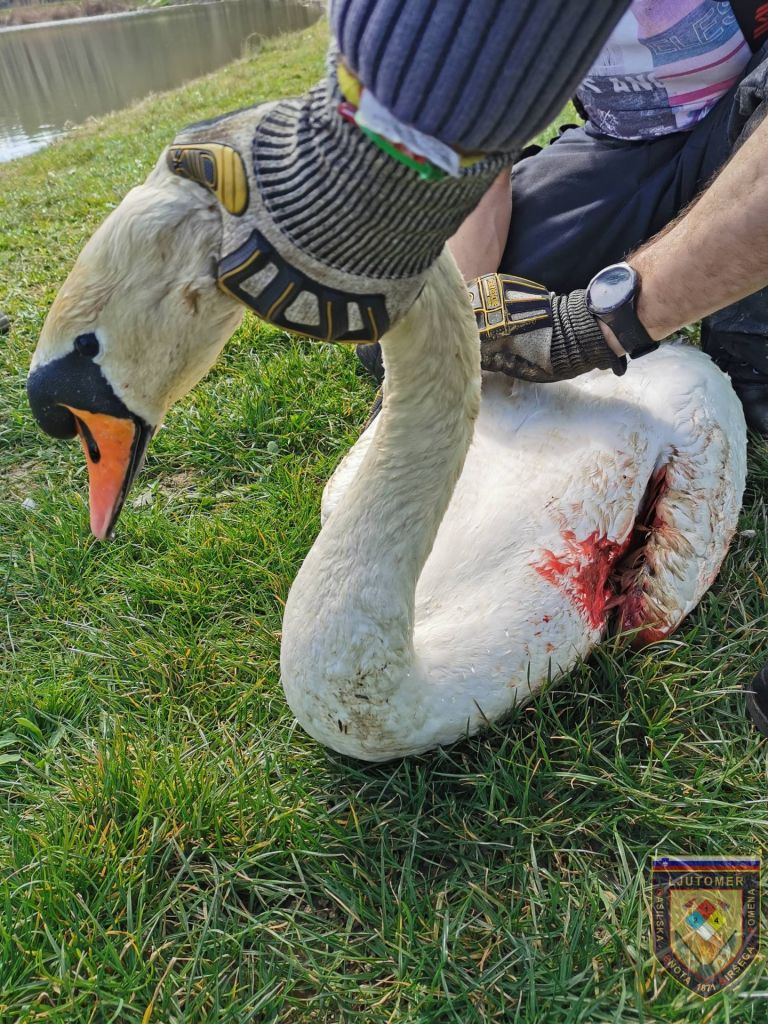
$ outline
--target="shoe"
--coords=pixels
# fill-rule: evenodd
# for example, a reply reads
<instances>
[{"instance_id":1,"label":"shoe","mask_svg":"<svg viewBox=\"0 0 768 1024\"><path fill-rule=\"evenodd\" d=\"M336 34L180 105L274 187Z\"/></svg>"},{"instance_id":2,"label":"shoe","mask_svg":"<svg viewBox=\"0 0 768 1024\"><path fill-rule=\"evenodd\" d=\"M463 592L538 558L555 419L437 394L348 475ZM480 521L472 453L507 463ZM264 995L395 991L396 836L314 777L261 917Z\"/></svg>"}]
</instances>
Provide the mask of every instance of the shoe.
<instances>
[{"instance_id":1,"label":"shoe","mask_svg":"<svg viewBox=\"0 0 768 1024\"><path fill-rule=\"evenodd\" d=\"M768 339L764 335L714 332L706 322L702 325L701 340L702 348L724 372L730 376L733 387L741 402L748 428L764 437L768 437Z\"/></svg>"},{"instance_id":2,"label":"shoe","mask_svg":"<svg viewBox=\"0 0 768 1024\"><path fill-rule=\"evenodd\" d=\"M745 688L748 713L755 727L764 735L768 736L768 664L762 668Z\"/></svg>"},{"instance_id":3,"label":"shoe","mask_svg":"<svg viewBox=\"0 0 768 1024\"><path fill-rule=\"evenodd\" d=\"M748 363L738 363L734 361L724 368L731 378L732 385L742 404L746 422L749 429L759 434L764 438L768 438L768 375L764 374L757 370Z\"/></svg>"},{"instance_id":4,"label":"shoe","mask_svg":"<svg viewBox=\"0 0 768 1024\"><path fill-rule=\"evenodd\" d=\"M384 368L381 347L377 342L372 344L358 345L356 348L356 353L361 364L372 377L378 386L382 385L384 377Z\"/></svg>"},{"instance_id":5,"label":"shoe","mask_svg":"<svg viewBox=\"0 0 768 1024\"><path fill-rule=\"evenodd\" d=\"M0 334L4 334L9 332L11 324L9 318L4 313L0 312Z\"/></svg>"}]
</instances>

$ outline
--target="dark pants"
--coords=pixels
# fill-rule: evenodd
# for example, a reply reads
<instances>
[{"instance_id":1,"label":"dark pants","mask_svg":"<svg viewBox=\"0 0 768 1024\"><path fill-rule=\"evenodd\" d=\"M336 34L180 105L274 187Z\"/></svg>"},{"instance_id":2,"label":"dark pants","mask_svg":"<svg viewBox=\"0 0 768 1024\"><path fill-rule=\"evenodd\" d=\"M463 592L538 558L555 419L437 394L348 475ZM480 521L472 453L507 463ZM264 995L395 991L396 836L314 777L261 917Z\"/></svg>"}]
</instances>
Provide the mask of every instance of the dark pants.
<instances>
[{"instance_id":1,"label":"dark pants","mask_svg":"<svg viewBox=\"0 0 768 1024\"><path fill-rule=\"evenodd\" d=\"M598 134L589 126L566 129L554 143L517 163L513 170L513 212L509 238L500 270L543 282L554 291L562 293L584 287L599 269L621 260L665 226L697 196L759 122L768 108L768 47L751 61L744 78L694 130L649 141L622 141ZM707 318L702 327L703 346L726 369L735 361L743 361L768 375L768 288Z\"/></svg>"}]
</instances>

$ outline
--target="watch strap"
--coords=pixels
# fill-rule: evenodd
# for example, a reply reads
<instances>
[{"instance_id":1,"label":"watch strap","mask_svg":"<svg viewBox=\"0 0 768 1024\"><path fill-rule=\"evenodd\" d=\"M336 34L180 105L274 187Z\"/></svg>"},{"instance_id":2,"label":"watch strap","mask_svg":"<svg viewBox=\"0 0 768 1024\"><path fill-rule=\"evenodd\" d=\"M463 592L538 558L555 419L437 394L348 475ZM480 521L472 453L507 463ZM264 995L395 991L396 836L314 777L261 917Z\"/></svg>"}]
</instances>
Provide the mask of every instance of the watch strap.
<instances>
[{"instance_id":1,"label":"watch strap","mask_svg":"<svg viewBox=\"0 0 768 1024\"><path fill-rule=\"evenodd\" d=\"M640 321L635 308L635 303L634 299L609 314L594 314L610 327L621 345L632 359L638 358L651 353L659 348L659 342L653 340Z\"/></svg>"}]
</instances>

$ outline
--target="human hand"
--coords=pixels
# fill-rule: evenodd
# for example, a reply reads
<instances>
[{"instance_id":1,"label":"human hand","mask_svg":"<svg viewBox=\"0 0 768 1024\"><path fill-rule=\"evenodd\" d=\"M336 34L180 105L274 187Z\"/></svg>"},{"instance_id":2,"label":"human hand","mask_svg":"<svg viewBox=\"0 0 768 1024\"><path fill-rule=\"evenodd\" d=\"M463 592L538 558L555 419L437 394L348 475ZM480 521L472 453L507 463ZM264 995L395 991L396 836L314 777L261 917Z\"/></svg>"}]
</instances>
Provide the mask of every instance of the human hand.
<instances>
[{"instance_id":1,"label":"human hand","mask_svg":"<svg viewBox=\"0 0 768 1024\"><path fill-rule=\"evenodd\" d=\"M569 379L594 369L610 369L618 376L626 371L626 357L617 356L606 342L598 322L587 308L583 289L561 296L549 292L540 284L509 275L489 274L469 282L468 286L481 340L481 365L484 370L503 372L516 378L543 383Z\"/></svg>"}]
</instances>

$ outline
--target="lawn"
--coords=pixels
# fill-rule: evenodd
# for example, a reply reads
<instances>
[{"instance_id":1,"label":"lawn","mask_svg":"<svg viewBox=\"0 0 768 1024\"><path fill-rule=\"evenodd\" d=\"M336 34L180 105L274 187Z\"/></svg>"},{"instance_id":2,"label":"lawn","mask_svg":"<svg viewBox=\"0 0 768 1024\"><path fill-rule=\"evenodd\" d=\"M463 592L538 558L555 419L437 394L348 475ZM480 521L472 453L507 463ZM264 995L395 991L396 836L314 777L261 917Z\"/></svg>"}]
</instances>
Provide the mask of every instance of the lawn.
<instances>
[{"instance_id":1,"label":"lawn","mask_svg":"<svg viewBox=\"0 0 768 1024\"><path fill-rule=\"evenodd\" d=\"M47 308L85 239L131 186L141 180L178 127L212 114L302 89L322 72L325 27L321 24L202 80L84 128L52 148L0 168L0 306L12 316L13 332L0 345L0 662L3 684L0 700L0 1022L155 1024L262 1021L379 1024L757 1022L768 1020L768 981L761 961L736 989L701 1004L654 965L649 938L649 859L654 853L751 854L768 846L766 747L746 721L741 687L766 656L767 446L753 442L749 488L740 533L716 585L676 637L636 654L611 640L585 665L488 734L431 755L378 767L366 767L322 749L295 726L280 689L278 667L281 612L290 584L316 532L321 486L358 433L374 393L346 349L302 342L247 318L214 372L168 417L111 544L97 545L88 534L85 466L78 446L47 441L33 423L24 398L25 371Z\"/></svg>"}]
</instances>

